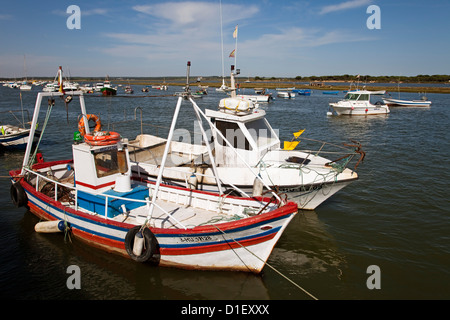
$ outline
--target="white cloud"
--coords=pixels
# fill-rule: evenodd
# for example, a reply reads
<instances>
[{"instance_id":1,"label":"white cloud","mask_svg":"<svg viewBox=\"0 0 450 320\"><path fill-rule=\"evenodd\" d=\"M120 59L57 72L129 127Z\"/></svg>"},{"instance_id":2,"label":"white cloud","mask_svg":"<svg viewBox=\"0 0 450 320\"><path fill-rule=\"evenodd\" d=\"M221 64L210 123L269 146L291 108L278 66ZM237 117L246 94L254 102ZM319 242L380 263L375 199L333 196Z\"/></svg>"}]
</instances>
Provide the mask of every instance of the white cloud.
<instances>
[{"instance_id":1,"label":"white cloud","mask_svg":"<svg viewBox=\"0 0 450 320\"><path fill-rule=\"evenodd\" d=\"M168 63L175 60L194 59L200 61L205 70L209 67L210 73L217 74L221 71L220 12L218 3L185 1L187 2L167 2L151 5L142 5L134 6L133 9L140 14L139 22L146 27L139 33L104 33L105 36L114 40L112 47L95 49L115 57L139 58L154 63ZM260 11L257 6L246 5L224 4L222 8L224 44L225 51L234 46L232 35L236 24L241 23L245 26L245 21L254 17Z\"/></svg>"},{"instance_id":2,"label":"white cloud","mask_svg":"<svg viewBox=\"0 0 450 320\"><path fill-rule=\"evenodd\" d=\"M168 2L152 5L139 5L132 7L135 11L161 19L165 20L169 23L176 26L182 26L195 25L204 26L214 24L215 29L219 25L220 13L218 4L209 2L199 2L188 1L184 2ZM244 20L253 16L260 11L256 5L245 5L223 4L222 7L222 15L224 25L234 22Z\"/></svg>"},{"instance_id":3,"label":"white cloud","mask_svg":"<svg viewBox=\"0 0 450 320\"><path fill-rule=\"evenodd\" d=\"M0 14L0 20L12 20L13 18L13 16L8 14Z\"/></svg>"},{"instance_id":4,"label":"white cloud","mask_svg":"<svg viewBox=\"0 0 450 320\"><path fill-rule=\"evenodd\" d=\"M152 5L141 5L132 7L140 15L139 20L146 28L142 28L140 33L104 33L103 35L113 40L111 46L94 48L106 55L118 58L124 58L128 61L134 61L138 60L140 64L151 66L153 73L160 69L162 74L165 68L170 68L173 63L189 60L195 61L195 70L198 74L219 75L221 71L220 17L218 4L188 1L176 3L169 2ZM293 27L272 29L268 32L262 31L255 36L246 32L246 27L254 24L253 19L258 19L259 8L254 6L238 5L223 5L224 27L224 53L226 70L228 65L232 63L232 59L228 59L228 55L234 48L234 41L232 35L235 25L239 23L240 35L238 46L238 66L249 72L259 72L253 70L258 62L265 64L265 68L275 69L285 68L286 60L300 62L307 51L306 49L340 43L346 43L373 40L373 37L359 36L352 31Z\"/></svg>"},{"instance_id":5,"label":"white cloud","mask_svg":"<svg viewBox=\"0 0 450 320\"><path fill-rule=\"evenodd\" d=\"M340 11L344 10L357 8L359 7L366 6L370 5L372 1L370 0L351 0L339 4L326 6L321 9L320 14L326 14L332 12Z\"/></svg>"}]
</instances>

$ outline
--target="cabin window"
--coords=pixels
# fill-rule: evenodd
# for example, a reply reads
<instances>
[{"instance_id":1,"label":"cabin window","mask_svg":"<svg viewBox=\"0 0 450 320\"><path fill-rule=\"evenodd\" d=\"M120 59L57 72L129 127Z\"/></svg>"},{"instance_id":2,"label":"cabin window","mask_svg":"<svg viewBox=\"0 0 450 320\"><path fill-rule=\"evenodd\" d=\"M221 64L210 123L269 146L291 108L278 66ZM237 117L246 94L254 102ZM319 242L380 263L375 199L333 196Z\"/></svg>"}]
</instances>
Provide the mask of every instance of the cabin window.
<instances>
[{"instance_id":1,"label":"cabin window","mask_svg":"<svg viewBox=\"0 0 450 320\"><path fill-rule=\"evenodd\" d=\"M256 143L258 147L265 146L271 144L275 141L277 141L277 137L268 125L264 119L257 119L257 120L246 123L246 126L250 134Z\"/></svg>"},{"instance_id":2,"label":"cabin window","mask_svg":"<svg viewBox=\"0 0 450 320\"><path fill-rule=\"evenodd\" d=\"M252 150L250 144L240 128L239 128L238 124L229 122L221 121L216 121L215 125L217 128L230 143L232 144L233 148L248 150ZM228 146L226 142L225 142L220 135L217 135L217 140L220 145L224 146Z\"/></svg>"},{"instance_id":3,"label":"cabin window","mask_svg":"<svg viewBox=\"0 0 450 320\"><path fill-rule=\"evenodd\" d=\"M358 100L359 94L348 93L345 98L349 100Z\"/></svg>"},{"instance_id":4,"label":"cabin window","mask_svg":"<svg viewBox=\"0 0 450 320\"><path fill-rule=\"evenodd\" d=\"M119 173L120 172L119 168L119 164L118 153L117 149L112 149L114 150L109 150L100 152L94 154L94 158L96 170L97 177L100 178Z\"/></svg>"},{"instance_id":5,"label":"cabin window","mask_svg":"<svg viewBox=\"0 0 450 320\"><path fill-rule=\"evenodd\" d=\"M367 94L361 94L358 100L359 101L368 101L369 99L369 95Z\"/></svg>"}]
</instances>

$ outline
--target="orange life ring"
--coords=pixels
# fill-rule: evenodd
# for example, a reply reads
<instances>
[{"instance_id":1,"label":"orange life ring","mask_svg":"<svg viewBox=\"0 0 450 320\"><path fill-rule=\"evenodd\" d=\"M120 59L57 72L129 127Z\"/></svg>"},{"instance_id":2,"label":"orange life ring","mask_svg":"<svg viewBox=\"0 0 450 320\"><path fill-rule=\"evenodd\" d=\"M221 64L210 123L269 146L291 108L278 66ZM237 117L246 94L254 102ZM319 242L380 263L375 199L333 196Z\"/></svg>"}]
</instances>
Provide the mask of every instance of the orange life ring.
<instances>
[{"instance_id":1,"label":"orange life ring","mask_svg":"<svg viewBox=\"0 0 450 320\"><path fill-rule=\"evenodd\" d=\"M94 132L100 131L102 126L101 123L100 119L97 115L91 114L87 114L89 115L86 115L88 121L92 119L93 120L95 121L96 125L94 129ZM84 121L84 117L82 115L81 118L78 123L78 129L82 137L85 136L86 132Z\"/></svg>"},{"instance_id":2,"label":"orange life ring","mask_svg":"<svg viewBox=\"0 0 450 320\"><path fill-rule=\"evenodd\" d=\"M120 141L121 137L117 132L107 131L98 131L89 134L85 134L84 138L86 143L92 146L96 146L109 145L115 144Z\"/></svg>"}]
</instances>

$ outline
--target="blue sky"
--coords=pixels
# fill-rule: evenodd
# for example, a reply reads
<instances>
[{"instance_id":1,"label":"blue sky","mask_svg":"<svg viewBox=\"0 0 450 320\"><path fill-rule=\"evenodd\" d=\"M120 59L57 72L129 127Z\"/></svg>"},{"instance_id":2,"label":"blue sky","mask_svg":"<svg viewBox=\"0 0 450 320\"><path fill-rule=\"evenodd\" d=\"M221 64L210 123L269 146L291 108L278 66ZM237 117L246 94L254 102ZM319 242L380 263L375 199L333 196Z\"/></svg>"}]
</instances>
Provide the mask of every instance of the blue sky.
<instances>
[{"instance_id":1,"label":"blue sky","mask_svg":"<svg viewBox=\"0 0 450 320\"><path fill-rule=\"evenodd\" d=\"M241 76L286 77L341 74L388 75L450 74L450 0L421 1L413 0L339 0L333 1L291 0L222 0L225 67L226 76L234 59L227 57L236 45L232 35L236 24L238 29L237 67L241 69ZM149 77L185 75L186 60L192 61L191 74L198 76L222 75L222 69L219 0L187 1L159 1L72 0L68 1L3 1L0 10L0 77L24 77L24 55L27 76L54 76L59 65L72 76L145 76ZM80 29L68 29L66 23L71 14L66 12L69 5L76 5L81 9ZM365 12L371 4L380 7L381 29L369 29L366 22L373 14Z\"/></svg>"}]
</instances>

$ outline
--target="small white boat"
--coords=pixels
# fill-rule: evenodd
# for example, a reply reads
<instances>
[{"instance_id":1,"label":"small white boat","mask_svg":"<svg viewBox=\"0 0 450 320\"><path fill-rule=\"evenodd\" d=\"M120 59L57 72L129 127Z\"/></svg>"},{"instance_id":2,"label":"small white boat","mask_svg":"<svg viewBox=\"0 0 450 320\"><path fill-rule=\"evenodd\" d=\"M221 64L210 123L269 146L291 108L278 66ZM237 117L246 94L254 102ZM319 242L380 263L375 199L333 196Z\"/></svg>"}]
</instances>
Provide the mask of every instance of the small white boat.
<instances>
[{"instance_id":1,"label":"small white boat","mask_svg":"<svg viewBox=\"0 0 450 320\"><path fill-rule=\"evenodd\" d=\"M63 84L63 90L66 91L75 91L79 90L79 84L75 82L64 81Z\"/></svg>"},{"instance_id":2,"label":"small white boat","mask_svg":"<svg viewBox=\"0 0 450 320\"><path fill-rule=\"evenodd\" d=\"M9 148L25 148L28 142L30 131L30 129L20 127L11 125L0 125L0 147L11 149ZM39 139L40 132L36 130L33 137L33 144Z\"/></svg>"},{"instance_id":3,"label":"small white boat","mask_svg":"<svg viewBox=\"0 0 450 320\"><path fill-rule=\"evenodd\" d=\"M152 89L161 90L163 91L167 91L168 90L168 86L164 84L160 85L152 85Z\"/></svg>"},{"instance_id":4,"label":"small white boat","mask_svg":"<svg viewBox=\"0 0 450 320\"><path fill-rule=\"evenodd\" d=\"M389 107L382 102L383 101L378 101L374 104L371 103L371 96L375 94L373 92L365 90L356 90L352 91L348 91L343 100L336 102L329 103L329 105L332 109L337 115L344 115L359 116L388 114L390 112Z\"/></svg>"},{"instance_id":5,"label":"small white boat","mask_svg":"<svg viewBox=\"0 0 450 320\"><path fill-rule=\"evenodd\" d=\"M432 102L427 100L426 97L421 98L423 99L417 100L406 100L387 98L383 98L384 103L389 106L411 107L430 107L432 103Z\"/></svg>"},{"instance_id":6,"label":"small white boat","mask_svg":"<svg viewBox=\"0 0 450 320\"><path fill-rule=\"evenodd\" d=\"M295 93L294 93L290 91L279 91L278 93L277 91L277 96L284 99L291 99L295 98Z\"/></svg>"},{"instance_id":7,"label":"small white boat","mask_svg":"<svg viewBox=\"0 0 450 320\"><path fill-rule=\"evenodd\" d=\"M254 103L267 103L274 99L272 97L270 94L261 95L263 94L257 94L255 95L237 95L236 97L240 99L249 100L253 102Z\"/></svg>"},{"instance_id":8,"label":"small white boat","mask_svg":"<svg viewBox=\"0 0 450 320\"><path fill-rule=\"evenodd\" d=\"M226 93L231 91L229 87L226 85L225 80L223 77L222 85L218 88L216 88L217 93L218 92L221 92Z\"/></svg>"},{"instance_id":9,"label":"small white boat","mask_svg":"<svg viewBox=\"0 0 450 320\"><path fill-rule=\"evenodd\" d=\"M48 83L43 87L42 91L45 92L54 92L58 91L59 87L58 88L58 83L56 82L50 82L52 83Z\"/></svg>"},{"instance_id":10,"label":"small white boat","mask_svg":"<svg viewBox=\"0 0 450 320\"><path fill-rule=\"evenodd\" d=\"M26 83L20 85L20 90L25 91L30 91L32 88L32 86Z\"/></svg>"},{"instance_id":11,"label":"small white boat","mask_svg":"<svg viewBox=\"0 0 450 320\"><path fill-rule=\"evenodd\" d=\"M98 82L100 83L96 83L94 87L94 90L98 92L100 92L103 87L104 87L104 83L102 82Z\"/></svg>"},{"instance_id":12,"label":"small white boat","mask_svg":"<svg viewBox=\"0 0 450 320\"><path fill-rule=\"evenodd\" d=\"M85 84L81 86L80 85L79 90L85 93L92 93L94 92L94 88L89 84Z\"/></svg>"}]
</instances>

